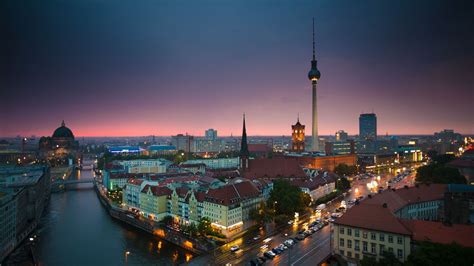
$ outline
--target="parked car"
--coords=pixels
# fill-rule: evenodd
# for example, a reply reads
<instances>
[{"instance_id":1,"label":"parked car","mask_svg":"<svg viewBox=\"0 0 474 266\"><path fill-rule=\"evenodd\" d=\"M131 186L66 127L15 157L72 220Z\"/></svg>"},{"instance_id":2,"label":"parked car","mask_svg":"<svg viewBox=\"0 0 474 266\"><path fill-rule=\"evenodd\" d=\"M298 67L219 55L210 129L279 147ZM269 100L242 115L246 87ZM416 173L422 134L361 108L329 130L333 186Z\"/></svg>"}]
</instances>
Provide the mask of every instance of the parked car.
<instances>
[{"instance_id":1,"label":"parked car","mask_svg":"<svg viewBox=\"0 0 474 266\"><path fill-rule=\"evenodd\" d=\"M276 254L278 255L279 254L283 252L281 250L277 248L273 248L271 251Z\"/></svg>"},{"instance_id":2,"label":"parked car","mask_svg":"<svg viewBox=\"0 0 474 266\"><path fill-rule=\"evenodd\" d=\"M229 249L233 252L234 252L240 249L238 245L235 245L233 246Z\"/></svg>"},{"instance_id":3,"label":"parked car","mask_svg":"<svg viewBox=\"0 0 474 266\"><path fill-rule=\"evenodd\" d=\"M268 251L264 253L264 256L270 259L272 259L277 255L271 251Z\"/></svg>"}]
</instances>

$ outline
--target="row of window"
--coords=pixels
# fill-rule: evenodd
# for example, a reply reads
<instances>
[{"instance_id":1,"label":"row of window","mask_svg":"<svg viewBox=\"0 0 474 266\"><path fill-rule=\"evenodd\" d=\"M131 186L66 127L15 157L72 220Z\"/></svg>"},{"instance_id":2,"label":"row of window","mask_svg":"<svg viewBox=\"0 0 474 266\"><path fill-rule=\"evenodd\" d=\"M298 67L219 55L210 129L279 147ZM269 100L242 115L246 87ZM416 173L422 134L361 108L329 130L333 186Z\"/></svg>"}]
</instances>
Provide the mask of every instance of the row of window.
<instances>
[{"instance_id":1,"label":"row of window","mask_svg":"<svg viewBox=\"0 0 474 266\"><path fill-rule=\"evenodd\" d=\"M344 235L345 234L349 236L352 236L352 231L354 231L354 236L356 237L360 237L360 231L361 230L357 229L352 230L352 228L349 228L339 227L339 231L340 235ZM362 231L362 238L367 239L370 235L370 239L373 240L377 240L377 233L374 232L370 232L370 233L366 231ZM387 233L388 243L393 243L394 241L394 236ZM383 233L378 233L379 237L379 241L384 242L385 240L385 234ZM399 236L397 236L397 244L403 244L403 237Z\"/></svg>"},{"instance_id":2,"label":"row of window","mask_svg":"<svg viewBox=\"0 0 474 266\"><path fill-rule=\"evenodd\" d=\"M346 253L343 249L339 249L339 254L343 256L348 256L346 257L351 258L362 259L362 257L359 253L355 252L354 253L354 257L351 255L353 255L352 251L347 251ZM397 258L402 260L403 258L403 250L401 249L397 249L397 253L396 256ZM393 248L389 247L387 251L387 252L391 253L395 253L394 252ZM385 250L381 250L380 255L383 256L386 251ZM374 251L372 254L376 254Z\"/></svg>"}]
</instances>

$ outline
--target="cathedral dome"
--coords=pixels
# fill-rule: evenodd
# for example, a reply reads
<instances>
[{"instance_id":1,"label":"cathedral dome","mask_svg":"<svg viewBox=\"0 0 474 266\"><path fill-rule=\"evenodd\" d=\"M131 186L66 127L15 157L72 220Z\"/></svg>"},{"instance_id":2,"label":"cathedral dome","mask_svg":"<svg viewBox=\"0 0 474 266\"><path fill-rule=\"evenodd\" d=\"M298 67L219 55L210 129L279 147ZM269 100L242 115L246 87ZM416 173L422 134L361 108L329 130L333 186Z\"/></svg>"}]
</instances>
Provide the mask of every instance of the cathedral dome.
<instances>
[{"instance_id":1,"label":"cathedral dome","mask_svg":"<svg viewBox=\"0 0 474 266\"><path fill-rule=\"evenodd\" d=\"M54 132L52 136L54 138L74 138L74 136L71 130L65 126L64 120L61 125L61 127L57 128Z\"/></svg>"}]
</instances>

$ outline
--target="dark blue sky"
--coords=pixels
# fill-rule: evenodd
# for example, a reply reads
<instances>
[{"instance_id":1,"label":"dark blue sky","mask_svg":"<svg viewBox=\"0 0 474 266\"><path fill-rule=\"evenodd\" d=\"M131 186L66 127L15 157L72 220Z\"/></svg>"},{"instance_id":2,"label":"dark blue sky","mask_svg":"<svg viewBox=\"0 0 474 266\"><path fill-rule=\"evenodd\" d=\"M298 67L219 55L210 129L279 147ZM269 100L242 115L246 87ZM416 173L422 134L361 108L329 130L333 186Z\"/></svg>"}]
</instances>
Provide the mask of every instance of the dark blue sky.
<instances>
[{"instance_id":1,"label":"dark blue sky","mask_svg":"<svg viewBox=\"0 0 474 266\"><path fill-rule=\"evenodd\" d=\"M375 110L379 120L379 134L431 133L448 127L464 133L474 133L474 119L472 115L474 54L474 5L472 1L118 1L107 0L61 1L6 1L0 4L2 46L0 51L1 125L0 137L21 134L47 135L64 120L79 136L130 135L167 135L186 132L201 135L206 128L214 127L223 135L240 134L241 114L247 112L249 135L288 135L298 112L303 123L310 126L311 94L310 84L306 77L311 58L311 18L315 17L318 66L322 74L318 90L320 130L321 134L333 134L339 128L357 134L358 114Z\"/></svg>"}]
</instances>

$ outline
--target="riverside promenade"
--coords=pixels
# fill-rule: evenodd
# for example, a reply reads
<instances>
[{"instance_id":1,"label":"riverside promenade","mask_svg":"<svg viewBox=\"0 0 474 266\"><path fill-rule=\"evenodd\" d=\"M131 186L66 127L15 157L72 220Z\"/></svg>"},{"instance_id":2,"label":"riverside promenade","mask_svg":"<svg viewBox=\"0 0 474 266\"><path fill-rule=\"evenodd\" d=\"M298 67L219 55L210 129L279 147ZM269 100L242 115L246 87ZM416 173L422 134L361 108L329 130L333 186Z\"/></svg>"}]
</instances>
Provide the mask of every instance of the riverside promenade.
<instances>
[{"instance_id":1,"label":"riverside promenade","mask_svg":"<svg viewBox=\"0 0 474 266\"><path fill-rule=\"evenodd\" d=\"M152 221L142 217L138 217L133 213L116 206L105 196L105 191L100 188L100 184L95 181L94 186L97 196L110 215L112 217L125 223L142 230L181 247L197 255L208 252L214 249L214 246L208 243L203 243L195 239L185 236L180 233L164 227Z\"/></svg>"}]
</instances>

